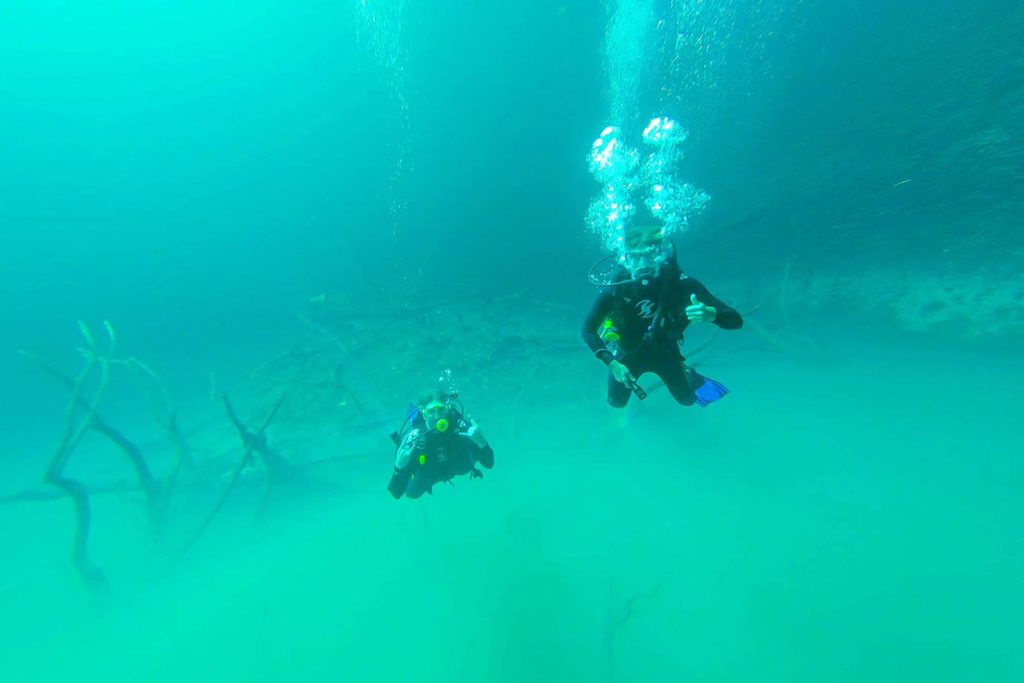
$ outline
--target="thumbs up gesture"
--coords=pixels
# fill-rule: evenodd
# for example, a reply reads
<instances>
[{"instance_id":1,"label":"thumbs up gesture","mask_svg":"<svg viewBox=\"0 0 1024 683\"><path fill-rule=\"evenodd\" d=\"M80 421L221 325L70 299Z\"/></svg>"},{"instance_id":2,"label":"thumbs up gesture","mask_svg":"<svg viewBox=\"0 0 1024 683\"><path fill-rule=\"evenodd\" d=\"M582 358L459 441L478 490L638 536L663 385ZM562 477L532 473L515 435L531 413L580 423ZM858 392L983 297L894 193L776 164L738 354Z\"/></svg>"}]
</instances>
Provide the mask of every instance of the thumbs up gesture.
<instances>
[{"instance_id":1,"label":"thumbs up gesture","mask_svg":"<svg viewBox=\"0 0 1024 683\"><path fill-rule=\"evenodd\" d=\"M686 314L689 321L696 322L713 322L717 315L717 311L714 307L703 304L697 298L696 294L691 294L690 299L691 305L686 308Z\"/></svg>"}]
</instances>

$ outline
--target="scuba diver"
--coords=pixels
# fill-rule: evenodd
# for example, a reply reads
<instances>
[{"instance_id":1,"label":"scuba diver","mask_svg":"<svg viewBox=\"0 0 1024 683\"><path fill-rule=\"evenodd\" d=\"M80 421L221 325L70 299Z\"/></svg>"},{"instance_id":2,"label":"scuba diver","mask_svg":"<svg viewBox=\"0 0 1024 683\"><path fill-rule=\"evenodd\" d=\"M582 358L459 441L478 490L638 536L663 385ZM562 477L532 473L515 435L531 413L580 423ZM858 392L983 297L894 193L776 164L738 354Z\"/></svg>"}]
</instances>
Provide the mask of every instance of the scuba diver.
<instances>
[{"instance_id":1,"label":"scuba diver","mask_svg":"<svg viewBox=\"0 0 1024 683\"><path fill-rule=\"evenodd\" d=\"M659 375L677 403L688 406L696 403L704 407L729 392L723 385L700 375L686 364L680 349L685 329L692 323L703 322L712 323L723 329L738 329L744 324L739 313L716 297L700 282L680 272L673 245L664 239L664 224L640 201L633 221L625 229L625 248L609 284L604 287L583 323L582 337L595 356L609 367L608 402L612 407L624 408L633 392L642 400L647 395L636 379L649 372Z\"/></svg>"},{"instance_id":2,"label":"scuba diver","mask_svg":"<svg viewBox=\"0 0 1024 683\"><path fill-rule=\"evenodd\" d=\"M477 463L490 470L494 464L494 453L475 420L465 415L456 393L439 388L422 392L417 398L400 430L390 435L397 448L396 459L388 490L396 500L404 496L415 499L432 492L432 487L439 482L450 481L456 476L467 474L472 478L483 478Z\"/></svg>"}]
</instances>

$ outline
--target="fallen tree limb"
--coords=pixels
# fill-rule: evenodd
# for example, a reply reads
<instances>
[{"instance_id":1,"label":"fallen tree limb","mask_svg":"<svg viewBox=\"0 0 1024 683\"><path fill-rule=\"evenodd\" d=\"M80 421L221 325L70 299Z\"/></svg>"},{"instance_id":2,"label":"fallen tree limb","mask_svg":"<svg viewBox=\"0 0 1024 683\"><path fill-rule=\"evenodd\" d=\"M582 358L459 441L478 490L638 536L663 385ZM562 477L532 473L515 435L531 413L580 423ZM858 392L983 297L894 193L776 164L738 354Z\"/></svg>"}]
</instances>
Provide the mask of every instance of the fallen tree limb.
<instances>
[{"instance_id":1,"label":"fallen tree limb","mask_svg":"<svg viewBox=\"0 0 1024 683\"><path fill-rule=\"evenodd\" d=\"M98 406L109 384L109 359L116 347L116 337L109 323L104 323L109 342L106 354L102 354L98 351L92 336L85 324L80 321L79 328L89 347L83 352L86 362L79 374L72 380L71 395L65 415L65 424L60 442L51 458L45 477L47 482L63 491L71 498L75 514L75 528L72 546L72 561L81 578L92 588L102 588L106 583L106 577L102 570L89 558L88 543L91 521L91 511L88 491L82 483L64 475L63 471L71 454L89 428L93 426ZM98 366L100 374L99 383L91 401L86 401L83 396L86 382ZM85 412L84 416L78 421L78 412L81 407Z\"/></svg>"},{"instance_id":2,"label":"fallen tree limb","mask_svg":"<svg viewBox=\"0 0 1024 683\"><path fill-rule=\"evenodd\" d=\"M252 462L254 453L259 455L269 473L268 490L276 476L280 476L287 466L283 458L269 447L265 433L284 400L285 394L281 395L257 431L250 430L241 421L236 414L228 396L224 394L223 399L226 411L230 420L235 427L243 444L244 452L242 457L217 501L179 553L179 559L185 555L199 540L217 516L239 480L242 473Z\"/></svg>"}]
</instances>

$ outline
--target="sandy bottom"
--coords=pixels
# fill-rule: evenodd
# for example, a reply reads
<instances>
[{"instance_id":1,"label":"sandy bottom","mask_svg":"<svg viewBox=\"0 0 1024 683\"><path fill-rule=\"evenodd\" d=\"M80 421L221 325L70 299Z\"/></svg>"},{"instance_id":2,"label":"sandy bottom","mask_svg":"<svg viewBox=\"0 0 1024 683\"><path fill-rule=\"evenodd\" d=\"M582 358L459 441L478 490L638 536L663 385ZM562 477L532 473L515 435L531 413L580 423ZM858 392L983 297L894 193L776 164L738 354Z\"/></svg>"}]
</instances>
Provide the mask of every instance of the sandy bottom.
<instances>
[{"instance_id":1,"label":"sandy bottom","mask_svg":"<svg viewBox=\"0 0 1024 683\"><path fill-rule=\"evenodd\" d=\"M663 390L619 413L604 405L602 371L585 357L527 401L489 406L481 417L497 452L497 468L480 481L461 480L420 501L394 501L384 492L391 456L322 473L333 485L315 492L282 491L258 518L258 486L242 489L193 552L173 567L147 537L138 499L114 495L97 498L95 556L110 572L114 588L104 597L90 596L67 565L70 506L60 502L0 507L0 681L616 681L1012 681L1024 678L1019 632L1024 619L1024 546L1020 541L1024 388L1015 362L910 348L867 357L830 350L829 358L807 363L771 354L725 356L704 369L733 389L729 398L706 409L677 407ZM214 491L196 502L197 517Z\"/></svg>"}]
</instances>

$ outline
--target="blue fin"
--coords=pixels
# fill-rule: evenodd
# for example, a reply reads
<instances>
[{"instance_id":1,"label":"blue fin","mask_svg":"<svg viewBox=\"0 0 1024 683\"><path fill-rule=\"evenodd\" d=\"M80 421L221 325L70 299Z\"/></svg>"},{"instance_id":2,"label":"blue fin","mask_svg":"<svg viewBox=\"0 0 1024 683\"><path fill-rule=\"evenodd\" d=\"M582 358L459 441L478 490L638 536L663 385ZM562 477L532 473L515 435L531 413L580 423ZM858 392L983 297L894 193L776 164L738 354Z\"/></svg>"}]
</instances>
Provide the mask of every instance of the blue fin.
<instances>
[{"instance_id":1,"label":"blue fin","mask_svg":"<svg viewBox=\"0 0 1024 683\"><path fill-rule=\"evenodd\" d=\"M728 388L716 381L704 376L702 385L695 390L696 403L702 407L704 407L720 399L729 393Z\"/></svg>"}]
</instances>

